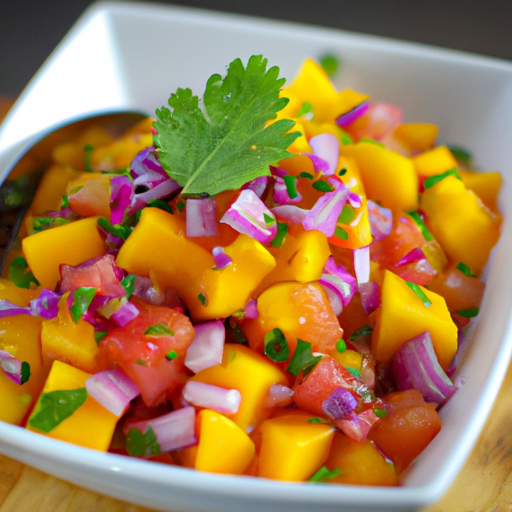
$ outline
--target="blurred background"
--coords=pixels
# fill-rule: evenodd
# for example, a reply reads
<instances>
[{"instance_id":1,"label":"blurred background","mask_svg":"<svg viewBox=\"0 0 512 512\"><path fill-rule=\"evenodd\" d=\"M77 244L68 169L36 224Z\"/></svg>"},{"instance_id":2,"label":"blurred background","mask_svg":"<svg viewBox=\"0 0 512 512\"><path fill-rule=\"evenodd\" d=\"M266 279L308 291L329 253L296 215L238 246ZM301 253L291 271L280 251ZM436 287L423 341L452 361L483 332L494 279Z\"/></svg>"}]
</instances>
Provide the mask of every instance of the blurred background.
<instances>
[{"instance_id":1,"label":"blurred background","mask_svg":"<svg viewBox=\"0 0 512 512\"><path fill-rule=\"evenodd\" d=\"M508 60L512 63L512 0L273 0L176 0L158 2L163 3L305 23L363 33L395 38L476 53ZM91 4L92 0L0 0L0 96L16 97L84 10Z\"/></svg>"}]
</instances>

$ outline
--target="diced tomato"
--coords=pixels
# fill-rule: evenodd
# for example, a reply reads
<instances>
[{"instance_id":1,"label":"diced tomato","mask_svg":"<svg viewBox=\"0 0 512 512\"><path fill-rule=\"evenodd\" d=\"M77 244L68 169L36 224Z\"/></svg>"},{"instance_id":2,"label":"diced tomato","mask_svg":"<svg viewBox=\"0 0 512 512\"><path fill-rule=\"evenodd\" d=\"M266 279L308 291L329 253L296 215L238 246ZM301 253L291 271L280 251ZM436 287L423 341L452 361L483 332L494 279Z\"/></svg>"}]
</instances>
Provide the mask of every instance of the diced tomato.
<instances>
[{"instance_id":1,"label":"diced tomato","mask_svg":"<svg viewBox=\"0 0 512 512\"><path fill-rule=\"evenodd\" d=\"M60 270L61 278L60 289L62 293L70 292L82 287L93 287L97 289L97 294L106 296L121 297L125 295L125 291L116 274L115 269L114 256L107 254L106 255L90 260L78 266L61 265Z\"/></svg>"},{"instance_id":2,"label":"diced tomato","mask_svg":"<svg viewBox=\"0 0 512 512\"><path fill-rule=\"evenodd\" d=\"M132 379L139 386L144 403L150 408L164 401L167 395L186 380L188 374L184 364L184 357L194 335L194 329L188 317L179 311L170 308L150 305L135 297L130 298L140 311L139 315L125 326L113 329L100 343L100 358L110 366L119 365ZM161 323L171 330L173 334L166 334L158 335L146 334L147 329Z\"/></svg>"},{"instance_id":3,"label":"diced tomato","mask_svg":"<svg viewBox=\"0 0 512 512\"><path fill-rule=\"evenodd\" d=\"M388 414L374 425L369 434L369 439L373 440L384 455L394 463L397 473L401 473L426 447L442 428L439 416L434 406L426 403L419 391L411 390L393 392L382 398L382 407Z\"/></svg>"}]
</instances>

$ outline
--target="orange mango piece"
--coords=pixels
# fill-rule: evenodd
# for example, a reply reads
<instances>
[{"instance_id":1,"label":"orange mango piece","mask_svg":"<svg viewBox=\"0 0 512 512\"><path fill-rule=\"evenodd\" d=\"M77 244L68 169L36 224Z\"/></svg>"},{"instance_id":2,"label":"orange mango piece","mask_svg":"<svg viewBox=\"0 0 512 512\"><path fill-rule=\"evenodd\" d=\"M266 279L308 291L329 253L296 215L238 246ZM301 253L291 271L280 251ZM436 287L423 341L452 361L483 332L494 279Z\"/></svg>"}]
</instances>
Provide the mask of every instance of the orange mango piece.
<instances>
[{"instance_id":1,"label":"orange mango piece","mask_svg":"<svg viewBox=\"0 0 512 512\"><path fill-rule=\"evenodd\" d=\"M398 480L397 475L392 463L386 460L385 458L376 447L374 443L368 439L361 442L357 442L351 439L340 432L336 432L334 436L334 441L325 465L331 471L340 470L339 474L327 480L326 483L336 483L358 485L372 485L393 486L398 485Z\"/></svg>"},{"instance_id":2,"label":"orange mango piece","mask_svg":"<svg viewBox=\"0 0 512 512\"><path fill-rule=\"evenodd\" d=\"M411 160L418 175L426 176L430 176L443 173L448 170L458 166L457 161L447 146L437 146L411 158Z\"/></svg>"},{"instance_id":3,"label":"orange mango piece","mask_svg":"<svg viewBox=\"0 0 512 512\"><path fill-rule=\"evenodd\" d=\"M322 465L326 458L333 439L335 429L331 425L320 423L309 423L312 414L300 411L280 415L264 421L258 429L261 436L261 445L259 455L258 476L283 481L305 481L313 475Z\"/></svg>"},{"instance_id":4,"label":"orange mango piece","mask_svg":"<svg viewBox=\"0 0 512 512\"><path fill-rule=\"evenodd\" d=\"M232 258L232 263L223 269L218 270L214 269L214 261L211 253L185 236L185 225L182 218L156 208L146 208L142 213L140 221L119 251L116 261L117 265L131 272L149 276L151 271L160 285L174 288L185 302L190 311L192 318L196 321L227 317L236 311L244 308L251 295L264 277L276 267L275 259L260 243L245 235L238 235L234 242L225 248L225 252Z\"/></svg>"},{"instance_id":5,"label":"orange mango piece","mask_svg":"<svg viewBox=\"0 0 512 512\"><path fill-rule=\"evenodd\" d=\"M355 161L359 170L367 197L394 211L409 211L418 209L418 177L410 159L396 152L370 142L362 142L352 145L345 145L340 147L340 155L347 157L352 157Z\"/></svg>"},{"instance_id":6,"label":"orange mango piece","mask_svg":"<svg viewBox=\"0 0 512 512\"><path fill-rule=\"evenodd\" d=\"M224 474L243 474L255 456L255 445L248 435L235 423L225 416L213 410L203 409L198 413L196 421L199 441L197 445L187 449L190 453L181 454L184 465L201 471Z\"/></svg>"},{"instance_id":7,"label":"orange mango piece","mask_svg":"<svg viewBox=\"0 0 512 512\"><path fill-rule=\"evenodd\" d=\"M473 191L492 212L498 214L497 205L497 200L502 181L501 173L497 172L473 172L458 170L463 182L468 189Z\"/></svg>"},{"instance_id":8,"label":"orange mango piece","mask_svg":"<svg viewBox=\"0 0 512 512\"><path fill-rule=\"evenodd\" d=\"M118 418L106 409L90 396L87 397L86 401L69 416L48 432L44 432L31 425L31 421L41 409L44 394L59 391L75 390L85 387L85 382L91 375L60 361L54 361L41 395L27 423L27 429L49 437L82 446L102 451L107 451L109 447Z\"/></svg>"},{"instance_id":9,"label":"orange mango piece","mask_svg":"<svg viewBox=\"0 0 512 512\"><path fill-rule=\"evenodd\" d=\"M97 217L90 217L32 234L24 238L22 242L22 251L33 274L44 288L54 289L60 277L59 268L61 264L77 265L89 259L101 256L105 251L105 245L97 230Z\"/></svg>"},{"instance_id":10,"label":"orange mango piece","mask_svg":"<svg viewBox=\"0 0 512 512\"><path fill-rule=\"evenodd\" d=\"M96 173L87 173L82 175L77 179L72 181L68 184L67 191L69 198L69 205L72 210L82 217L97 216L102 216L109 219L111 214L110 203L111 187L110 189L111 175Z\"/></svg>"},{"instance_id":11,"label":"orange mango piece","mask_svg":"<svg viewBox=\"0 0 512 512\"><path fill-rule=\"evenodd\" d=\"M457 327L452 319L444 298L437 294L422 287L419 287L431 303L427 307L422 300L408 285L406 281L390 271L385 270L381 290L381 305L375 312L375 325L372 335L372 352L377 361L388 362L396 350L409 340L425 331L429 331L431 336L435 351L441 366L446 369L453 358L457 349Z\"/></svg>"},{"instance_id":12,"label":"orange mango piece","mask_svg":"<svg viewBox=\"0 0 512 512\"><path fill-rule=\"evenodd\" d=\"M270 287L261 294L257 300L258 317L254 319L243 319L242 328L252 349L259 352L263 352L264 336L275 328L279 328L286 337L292 355L299 338L312 344L312 350L329 354L334 348L338 340L342 337L343 333L338 321L321 286L315 282L306 283L288 282L281 282Z\"/></svg>"},{"instance_id":13,"label":"orange mango piece","mask_svg":"<svg viewBox=\"0 0 512 512\"><path fill-rule=\"evenodd\" d=\"M42 351L45 356L52 360L60 360L90 373L98 372L99 368L96 358L99 350L95 339L93 326L82 318L75 322L69 310L67 302L67 298L69 294L65 294L59 302L59 311L56 317L42 322L41 337Z\"/></svg>"},{"instance_id":14,"label":"orange mango piece","mask_svg":"<svg viewBox=\"0 0 512 512\"><path fill-rule=\"evenodd\" d=\"M407 149L411 152L425 151L431 148L435 143L438 133L438 128L436 125L429 123L404 123L395 128L393 133L394 137Z\"/></svg>"},{"instance_id":15,"label":"orange mango piece","mask_svg":"<svg viewBox=\"0 0 512 512\"><path fill-rule=\"evenodd\" d=\"M354 350L350 349L347 349L341 353L337 351L335 351L331 354L340 364L346 368L352 368L360 371L362 366L362 354Z\"/></svg>"},{"instance_id":16,"label":"orange mango piece","mask_svg":"<svg viewBox=\"0 0 512 512\"><path fill-rule=\"evenodd\" d=\"M500 233L500 220L488 210L475 193L467 189L463 182L454 176L448 176L429 188L421 195L420 206L426 216L426 224L447 255L454 263L462 262L469 266L475 274L479 275L489 257L490 251L498 240Z\"/></svg>"},{"instance_id":17,"label":"orange mango piece","mask_svg":"<svg viewBox=\"0 0 512 512\"><path fill-rule=\"evenodd\" d=\"M230 389L236 389L242 394L242 402L237 413L226 415L243 430L248 431L252 430L269 411L265 410L264 406L270 387L274 384L288 385L287 376L269 359L254 352L247 347L242 345L226 343L222 363L198 372L191 380L202 382Z\"/></svg>"}]
</instances>

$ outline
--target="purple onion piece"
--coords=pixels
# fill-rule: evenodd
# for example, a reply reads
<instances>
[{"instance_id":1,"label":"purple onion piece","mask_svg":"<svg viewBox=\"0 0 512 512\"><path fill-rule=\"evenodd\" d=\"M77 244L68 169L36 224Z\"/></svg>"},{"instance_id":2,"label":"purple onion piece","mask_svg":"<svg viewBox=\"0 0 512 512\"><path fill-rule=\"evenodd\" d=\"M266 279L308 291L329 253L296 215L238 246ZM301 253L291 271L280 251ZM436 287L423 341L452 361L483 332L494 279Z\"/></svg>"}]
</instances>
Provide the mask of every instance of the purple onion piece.
<instances>
[{"instance_id":1,"label":"purple onion piece","mask_svg":"<svg viewBox=\"0 0 512 512\"><path fill-rule=\"evenodd\" d=\"M329 256L323 270L323 273L320 279L321 284L334 290L337 292L344 307L348 306L357 289L356 279L341 265L337 265L333 256Z\"/></svg>"},{"instance_id":2,"label":"purple onion piece","mask_svg":"<svg viewBox=\"0 0 512 512\"><path fill-rule=\"evenodd\" d=\"M22 307L12 303L5 299L0 299L0 318L17 315L24 314L30 315L31 311L29 307Z\"/></svg>"},{"instance_id":3,"label":"purple onion piece","mask_svg":"<svg viewBox=\"0 0 512 512\"><path fill-rule=\"evenodd\" d=\"M109 318L119 326L123 327L139 315L139 311L137 307L132 303L128 301L122 301L119 307Z\"/></svg>"},{"instance_id":4,"label":"purple onion piece","mask_svg":"<svg viewBox=\"0 0 512 512\"><path fill-rule=\"evenodd\" d=\"M216 211L216 202L214 198L207 198L188 198L186 204L186 236L190 238L197 237L208 237L218 235Z\"/></svg>"},{"instance_id":5,"label":"purple onion piece","mask_svg":"<svg viewBox=\"0 0 512 512\"><path fill-rule=\"evenodd\" d=\"M5 375L12 381L18 385L22 385L28 378L30 374L24 375L24 364L8 352L0 349L0 367Z\"/></svg>"},{"instance_id":6,"label":"purple onion piece","mask_svg":"<svg viewBox=\"0 0 512 512\"><path fill-rule=\"evenodd\" d=\"M119 224L123 222L126 211L131 204L134 193L134 186L131 180L127 176L123 175L121 176L117 176L111 179L111 194L110 199L111 217L110 221L112 225Z\"/></svg>"},{"instance_id":7,"label":"purple onion piece","mask_svg":"<svg viewBox=\"0 0 512 512\"><path fill-rule=\"evenodd\" d=\"M250 299L247 303L244 310L244 318L253 319L257 318L259 314L258 312L257 305L257 301L254 299Z\"/></svg>"},{"instance_id":8,"label":"purple onion piece","mask_svg":"<svg viewBox=\"0 0 512 512\"><path fill-rule=\"evenodd\" d=\"M290 197L284 178L278 177L275 180L273 192L274 192L273 197L275 203L279 205L285 205L302 201L302 196L298 193L294 198Z\"/></svg>"},{"instance_id":9,"label":"purple onion piece","mask_svg":"<svg viewBox=\"0 0 512 512\"><path fill-rule=\"evenodd\" d=\"M313 155L308 155L312 161L316 171L322 171L323 174L327 176L334 175L337 169L339 157L339 142L337 137L329 133L323 133L313 137L309 140L309 144L313 150Z\"/></svg>"},{"instance_id":10,"label":"purple onion piece","mask_svg":"<svg viewBox=\"0 0 512 512\"><path fill-rule=\"evenodd\" d=\"M374 311L380 306L381 302L381 297L380 288L378 284L372 280L368 282L362 283L359 286L359 290L362 304L363 308L368 315Z\"/></svg>"},{"instance_id":11,"label":"purple onion piece","mask_svg":"<svg viewBox=\"0 0 512 512\"><path fill-rule=\"evenodd\" d=\"M365 246L354 250L353 252L354 260L354 268L358 285L369 281L370 275L370 253L369 246Z\"/></svg>"},{"instance_id":12,"label":"purple onion piece","mask_svg":"<svg viewBox=\"0 0 512 512\"><path fill-rule=\"evenodd\" d=\"M457 389L441 367L438 361L429 331L425 331L407 342L396 351L391 360L391 367L397 386L400 390L415 389L422 394L426 402L432 403L438 406L452 396Z\"/></svg>"},{"instance_id":13,"label":"purple onion piece","mask_svg":"<svg viewBox=\"0 0 512 512\"><path fill-rule=\"evenodd\" d=\"M33 316L38 316L45 319L50 319L55 318L58 314L58 304L62 295L60 294L48 289L43 289L37 298L31 300L29 304L30 312Z\"/></svg>"},{"instance_id":14,"label":"purple onion piece","mask_svg":"<svg viewBox=\"0 0 512 512\"><path fill-rule=\"evenodd\" d=\"M389 209L382 207L368 199L367 204L371 233L375 240L381 240L387 236L388 236L391 231L393 222L392 213Z\"/></svg>"},{"instance_id":15,"label":"purple onion piece","mask_svg":"<svg viewBox=\"0 0 512 512\"><path fill-rule=\"evenodd\" d=\"M362 204L361 196L353 192L350 192L347 199L350 205L351 206L355 209L359 208L363 205Z\"/></svg>"},{"instance_id":16,"label":"purple onion piece","mask_svg":"<svg viewBox=\"0 0 512 512\"><path fill-rule=\"evenodd\" d=\"M228 389L213 385L201 382L189 380L185 385L182 392L183 397L185 401L196 406L211 409L224 414L233 414L238 412L242 399L240 391L236 389Z\"/></svg>"},{"instance_id":17,"label":"purple onion piece","mask_svg":"<svg viewBox=\"0 0 512 512\"><path fill-rule=\"evenodd\" d=\"M309 211L294 205L281 205L272 208L271 210L274 215L280 220L292 224L297 225L302 223L308 212Z\"/></svg>"},{"instance_id":18,"label":"purple onion piece","mask_svg":"<svg viewBox=\"0 0 512 512\"><path fill-rule=\"evenodd\" d=\"M342 114L336 119L336 123L342 128L347 126L351 124L360 117L365 114L368 110L370 105L368 101L364 101L357 105L349 111Z\"/></svg>"},{"instance_id":19,"label":"purple onion piece","mask_svg":"<svg viewBox=\"0 0 512 512\"><path fill-rule=\"evenodd\" d=\"M421 248L416 247L403 256L396 264L396 266L402 266L407 264L416 262L421 260L426 259L425 255Z\"/></svg>"},{"instance_id":20,"label":"purple onion piece","mask_svg":"<svg viewBox=\"0 0 512 512\"><path fill-rule=\"evenodd\" d=\"M343 418L357 408L358 402L351 392L341 387L337 387L322 403L322 409L327 416L332 419L338 419Z\"/></svg>"},{"instance_id":21,"label":"purple onion piece","mask_svg":"<svg viewBox=\"0 0 512 512\"><path fill-rule=\"evenodd\" d=\"M185 358L185 366L195 373L199 371L219 364L222 362L225 340L225 327L223 321L216 320L196 325L194 327L194 337L187 350Z\"/></svg>"},{"instance_id":22,"label":"purple onion piece","mask_svg":"<svg viewBox=\"0 0 512 512\"><path fill-rule=\"evenodd\" d=\"M216 269L222 269L232 264L232 259L229 255L225 253L224 248L219 246L217 246L212 249L212 255L214 259Z\"/></svg>"},{"instance_id":23,"label":"purple onion piece","mask_svg":"<svg viewBox=\"0 0 512 512\"><path fill-rule=\"evenodd\" d=\"M243 185L242 189L250 189L255 192L257 196L261 198L265 191L268 185L269 181L269 176L260 176Z\"/></svg>"}]
</instances>

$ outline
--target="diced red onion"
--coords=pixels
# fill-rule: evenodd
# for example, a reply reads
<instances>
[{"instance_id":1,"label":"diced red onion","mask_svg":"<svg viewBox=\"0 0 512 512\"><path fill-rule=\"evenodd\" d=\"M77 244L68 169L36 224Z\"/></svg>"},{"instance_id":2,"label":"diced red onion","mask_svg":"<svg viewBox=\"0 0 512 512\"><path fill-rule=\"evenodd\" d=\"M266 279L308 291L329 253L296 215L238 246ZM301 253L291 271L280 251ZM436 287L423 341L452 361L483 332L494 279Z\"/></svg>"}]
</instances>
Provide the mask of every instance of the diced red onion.
<instances>
[{"instance_id":1,"label":"diced red onion","mask_svg":"<svg viewBox=\"0 0 512 512\"><path fill-rule=\"evenodd\" d=\"M49 319L55 318L58 314L58 304L61 297L61 294L60 294L48 289L42 289L38 297L30 301L29 305L32 316L38 316L42 318Z\"/></svg>"},{"instance_id":2,"label":"diced red onion","mask_svg":"<svg viewBox=\"0 0 512 512\"><path fill-rule=\"evenodd\" d=\"M189 346L185 358L185 366L195 373L203 369L220 364L222 361L225 339L225 328L224 323L220 320L216 320L195 325L194 328L194 336L193 340Z\"/></svg>"},{"instance_id":3,"label":"diced red onion","mask_svg":"<svg viewBox=\"0 0 512 512\"><path fill-rule=\"evenodd\" d=\"M125 433L130 429L135 428L145 433L149 427L153 430L161 452L173 451L179 449L185 448L197 444L197 438L195 434L195 411L194 407L185 407L152 419L127 423L124 429Z\"/></svg>"},{"instance_id":4,"label":"diced red onion","mask_svg":"<svg viewBox=\"0 0 512 512\"><path fill-rule=\"evenodd\" d=\"M347 112L343 113L336 119L336 123L341 127L347 126L353 123L357 119L366 113L369 107L369 101L364 101Z\"/></svg>"},{"instance_id":5,"label":"diced red onion","mask_svg":"<svg viewBox=\"0 0 512 512\"><path fill-rule=\"evenodd\" d=\"M132 400L140 395L140 389L125 372L118 368L98 372L86 380L85 385L87 392L91 396L104 407L117 417L121 417L127 410Z\"/></svg>"},{"instance_id":6,"label":"diced red onion","mask_svg":"<svg viewBox=\"0 0 512 512\"><path fill-rule=\"evenodd\" d=\"M212 249L212 255L214 259L216 269L222 269L232 264L232 259L229 255L225 253L224 248L219 246L217 246Z\"/></svg>"},{"instance_id":7,"label":"diced red onion","mask_svg":"<svg viewBox=\"0 0 512 512\"><path fill-rule=\"evenodd\" d=\"M381 240L387 236L391 231L393 222L391 210L380 206L371 200L367 200L367 206L369 219L372 237L376 240Z\"/></svg>"},{"instance_id":8,"label":"diced red onion","mask_svg":"<svg viewBox=\"0 0 512 512\"><path fill-rule=\"evenodd\" d=\"M366 439L368 434L372 427L379 419L372 409L368 409L356 414L352 413L348 418L343 418L332 421L343 433L356 442L360 442Z\"/></svg>"},{"instance_id":9,"label":"diced red onion","mask_svg":"<svg viewBox=\"0 0 512 512\"><path fill-rule=\"evenodd\" d=\"M214 410L221 413L232 414L238 412L241 401L241 393L236 389L228 389L213 385L197 381L189 380L185 385L182 392L183 397L185 401L193 405Z\"/></svg>"},{"instance_id":10,"label":"diced red onion","mask_svg":"<svg viewBox=\"0 0 512 512\"><path fill-rule=\"evenodd\" d=\"M255 192L249 189L244 189L231 205L223 216L220 221L229 225L234 229L239 232L247 235L262 243L270 243L277 233L277 225L274 214L270 211L262 200L257 196Z\"/></svg>"},{"instance_id":11,"label":"diced red onion","mask_svg":"<svg viewBox=\"0 0 512 512\"><path fill-rule=\"evenodd\" d=\"M327 181L334 187L333 191L325 193L318 199L312 209L306 215L302 223L305 230L317 230L322 232L328 237L333 237L338 219L350 191L349 188L337 179L331 178Z\"/></svg>"},{"instance_id":12,"label":"diced red onion","mask_svg":"<svg viewBox=\"0 0 512 512\"><path fill-rule=\"evenodd\" d=\"M336 284L329 282L330 279L338 279L332 276L325 275L325 279L320 278L319 283L322 287L327 297L332 310L337 317L342 313L343 309L343 303L341 293Z\"/></svg>"},{"instance_id":13,"label":"diced red onion","mask_svg":"<svg viewBox=\"0 0 512 512\"><path fill-rule=\"evenodd\" d=\"M308 212L309 211L294 205L281 205L279 206L274 206L271 210L277 219L297 225L302 223Z\"/></svg>"},{"instance_id":14,"label":"diced red onion","mask_svg":"<svg viewBox=\"0 0 512 512\"><path fill-rule=\"evenodd\" d=\"M303 198L299 192L294 198L290 197L286 183L284 179L278 176L275 180L273 191L274 192L273 197L275 203L279 205L287 205L287 204L300 202Z\"/></svg>"},{"instance_id":15,"label":"diced red onion","mask_svg":"<svg viewBox=\"0 0 512 512\"><path fill-rule=\"evenodd\" d=\"M242 190L247 188L253 190L260 199L268 186L269 176L264 176L260 176L254 179L243 185Z\"/></svg>"},{"instance_id":16,"label":"diced red onion","mask_svg":"<svg viewBox=\"0 0 512 512\"><path fill-rule=\"evenodd\" d=\"M314 169L316 173L321 172L324 174L329 171L329 164L327 161L320 157L314 154L308 153L303 153L308 156L312 163Z\"/></svg>"},{"instance_id":17,"label":"diced red onion","mask_svg":"<svg viewBox=\"0 0 512 512\"><path fill-rule=\"evenodd\" d=\"M26 307L22 307L12 303L5 299L0 299L0 318L17 315L24 314L30 315L31 313L30 308Z\"/></svg>"},{"instance_id":18,"label":"diced red onion","mask_svg":"<svg viewBox=\"0 0 512 512\"><path fill-rule=\"evenodd\" d=\"M322 409L327 416L332 419L338 419L343 418L357 408L358 402L351 392L341 387L337 387L333 391L322 403Z\"/></svg>"},{"instance_id":19,"label":"diced red onion","mask_svg":"<svg viewBox=\"0 0 512 512\"><path fill-rule=\"evenodd\" d=\"M278 167L274 166L269 166L269 168L271 172L272 175L277 177L281 177L287 174L286 171Z\"/></svg>"},{"instance_id":20,"label":"diced red onion","mask_svg":"<svg viewBox=\"0 0 512 512\"><path fill-rule=\"evenodd\" d=\"M186 237L206 237L218 235L216 212L216 202L214 198L207 197L209 198L188 198L186 202Z\"/></svg>"},{"instance_id":21,"label":"diced red onion","mask_svg":"<svg viewBox=\"0 0 512 512\"><path fill-rule=\"evenodd\" d=\"M396 264L396 266L400 266L426 259L425 255L421 248L416 247L403 256Z\"/></svg>"},{"instance_id":22,"label":"diced red onion","mask_svg":"<svg viewBox=\"0 0 512 512\"><path fill-rule=\"evenodd\" d=\"M396 351L392 358L391 365L396 384L400 390L415 389L421 393L426 401L437 406L452 396L457 389L441 367L433 347L430 333L426 331L406 342Z\"/></svg>"},{"instance_id":23,"label":"diced red onion","mask_svg":"<svg viewBox=\"0 0 512 512\"><path fill-rule=\"evenodd\" d=\"M110 205L111 211L111 217L110 221L113 225L122 223L124 219L125 213L131 204L134 191L134 186L131 180L125 174L120 176L116 176L112 178L110 183L111 187Z\"/></svg>"},{"instance_id":24,"label":"diced red onion","mask_svg":"<svg viewBox=\"0 0 512 512\"><path fill-rule=\"evenodd\" d=\"M329 256L323 270L323 273L319 281L322 285L336 292L344 307L348 306L357 289L356 279L341 265L337 265L333 256Z\"/></svg>"},{"instance_id":25,"label":"diced red onion","mask_svg":"<svg viewBox=\"0 0 512 512\"><path fill-rule=\"evenodd\" d=\"M364 246L353 251L354 255L354 268L358 285L369 281L370 275L370 253L369 246Z\"/></svg>"},{"instance_id":26,"label":"diced red onion","mask_svg":"<svg viewBox=\"0 0 512 512\"><path fill-rule=\"evenodd\" d=\"M284 407L291 404L294 391L290 388L286 386L279 384L274 384L270 387L268 396L265 405L266 408L279 407Z\"/></svg>"},{"instance_id":27,"label":"diced red onion","mask_svg":"<svg viewBox=\"0 0 512 512\"><path fill-rule=\"evenodd\" d=\"M131 302L127 301L122 301L119 307L110 317L110 319L115 322L118 326L123 327L125 326L139 315L139 311L137 307Z\"/></svg>"},{"instance_id":28,"label":"diced red onion","mask_svg":"<svg viewBox=\"0 0 512 512\"><path fill-rule=\"evenodd\" d=\"M376 282L372 281L368 281L360 284L358 288L360 293L361 301L363 308L367 315L371 313L379 307L381 303L381 298L380 287Z\"/></svg>"},{"instance_id":29,"label":"diced red onion","mask_svg":"<svg viewBox=\"0 0 512 512\"><path fill-rule=\"evenodd\" d=\"M244 310L244 318L250 319L254 319L258 317L257 301L254 299L250 299L247 303Z\"/></svg>"},{"instance_id":30,"label":"diced red onion","mask_svg":"<svg viewBox=\"0 0 512 512\"><path fill-rule=\"evenodd\" d=\"M351 191L348 195L347 200L350 205L351 206L356 209L361 207L362 203L361 196Z\"/></svg>"},{"instance_id":31,"label":"diced red onion","mask_svg":"<svg viewBox=\"0 0 512 512\"><path fill-rule=\"evenodd\" d=\"M309 140L309 144L313 150L313 155L309 155L313 162L315 169L317 172L321 170L324 175L329 176L335 174L338 165L339 155L339 143L338 139L335 135L328 133L323 133L313 137ZM323 162L318 167L314 162L319 159Z\"/></svg>"},{"instance_id":32,"label":"diced red onion","mask_svg":"<svg viewBox=\"0 0 512 512\"><path fill-rule=\"evenodd\" d=\"M170 178L167 178L166 180L160 183L149 190L139 193L134 194L131 206L127 213L132 214L146 206L149 201L156 199L163 199L169 196L181 188L179 184Z\"/></svg>"},{"instance_id":33,"label":"diced red onion","mask_svg":"<svg viewBox=\"0 0 512 512\"><path fill-rule=\"evenodd\" d=\"M4 374L12 381L18 385L23 385L22 374L22 362L8 352L0 349L0 366Z\"/></svg>"}]
</instances>

